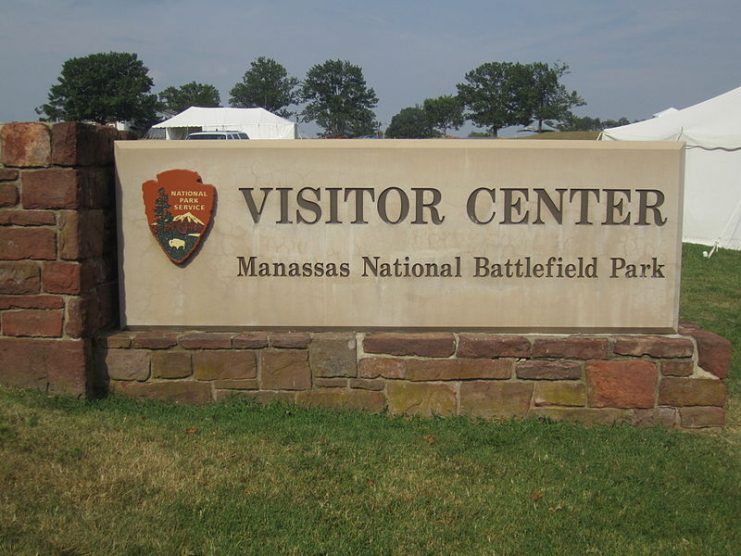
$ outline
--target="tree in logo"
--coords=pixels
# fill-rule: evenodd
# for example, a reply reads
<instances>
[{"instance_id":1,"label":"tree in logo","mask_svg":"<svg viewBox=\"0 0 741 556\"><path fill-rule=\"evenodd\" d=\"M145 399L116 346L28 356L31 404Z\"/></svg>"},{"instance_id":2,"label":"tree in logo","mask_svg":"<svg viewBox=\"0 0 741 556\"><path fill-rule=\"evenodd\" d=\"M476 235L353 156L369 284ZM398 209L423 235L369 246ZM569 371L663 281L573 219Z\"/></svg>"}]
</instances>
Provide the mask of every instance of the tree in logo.
<instances>
[{"instance_id":1,"label":"tree in logo","mask_svg":"<svg viewBox=\"0 0 741 556\"><path fill-rule=\"evenodd\" d=\"M155 201L154 206L154 210L155 220L154 225L156 226L155 233L158 238L162 239L166 238L166 234L170 228L173 220L170 210L171 206L169 202L167 193L165 189L161 187L158 191L158 196Z\"/></svg>"}]
</instances>

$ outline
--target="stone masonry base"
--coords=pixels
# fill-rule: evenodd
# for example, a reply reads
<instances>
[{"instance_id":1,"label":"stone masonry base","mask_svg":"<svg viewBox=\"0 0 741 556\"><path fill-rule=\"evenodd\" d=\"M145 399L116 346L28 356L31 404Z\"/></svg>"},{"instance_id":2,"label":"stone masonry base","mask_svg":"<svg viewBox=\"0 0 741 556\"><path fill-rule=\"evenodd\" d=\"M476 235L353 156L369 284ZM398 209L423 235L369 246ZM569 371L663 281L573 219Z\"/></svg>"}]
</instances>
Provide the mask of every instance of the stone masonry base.
<instances>
[{"instance_id":1,"label":"stone masonry base","mask_svg":"<svg viewBox=\"0 0 741 556\"><path fill-rule=\"evenodd\" d=\"M487 419L538 417L595 424L626 423L695 429L724 426L726 396L725 378L730 364L730 342L694 326L683 327L678 335L511 335L464 333L336 332L315 333L262 331L234 332L122 331L100 337L97 343L98 367L107 375L111 392L130 396L203 404L237 395L263 403L276 400L304 405L355 409L409 416L462 416Z\"/></svg>"}]
</instances>

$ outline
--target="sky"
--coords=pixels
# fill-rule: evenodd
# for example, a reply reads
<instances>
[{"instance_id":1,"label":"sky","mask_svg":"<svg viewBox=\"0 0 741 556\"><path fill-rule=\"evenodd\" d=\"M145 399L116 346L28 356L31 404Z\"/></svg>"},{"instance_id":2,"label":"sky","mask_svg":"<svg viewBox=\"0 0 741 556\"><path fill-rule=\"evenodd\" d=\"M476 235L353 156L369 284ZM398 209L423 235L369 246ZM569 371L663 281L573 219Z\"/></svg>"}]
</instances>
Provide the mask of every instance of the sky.
<instances>
[{"instance_id":1,"label":"sky","mask_svg":"<svg viewBox=\"0 0 741 556\"><path fill-rule=\"evenodd\" d=\"M154 81L153 93L192 81L216 85L226 106L230 90L257 57L266 55L283 64L291 75L302 79L311 66L339 57L362 67L366 81L380 99L375 113L383 128L403 108L443 94L454 94L465 73L488 61L568 63L570 70L563 83L586 99L587 105L574 110L578 115L614 119L642 120L667 107L683 108L741 86L741 3L737 0L643 0L639 1L573 0L372 0L0 0L0 121L36 121L35 107L42 105L65 60L99 52L134 52L141 58ZM303 123L301 133L311 137L318 128Z\"/></svg>"}]
</instances>

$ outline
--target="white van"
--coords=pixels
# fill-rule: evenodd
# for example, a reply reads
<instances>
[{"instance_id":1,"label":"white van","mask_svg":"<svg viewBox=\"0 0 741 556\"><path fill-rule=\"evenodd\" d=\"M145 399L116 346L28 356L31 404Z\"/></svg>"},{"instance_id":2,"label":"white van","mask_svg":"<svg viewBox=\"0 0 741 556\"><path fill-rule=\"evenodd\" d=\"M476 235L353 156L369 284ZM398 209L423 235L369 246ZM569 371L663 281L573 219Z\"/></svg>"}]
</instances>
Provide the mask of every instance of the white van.
<instances>
[{"instance_id":1,"label":"white van","mask_svg":"<svg viewBox=\"0 0 741 556\"><path fill-rule=\"evenodd\" d=\"M205 131L200 132L196 132L189 134L186 138L186 140L248 140L249 138L247 134L243 132L235 131Z\"/></svg>"}]
</instances>

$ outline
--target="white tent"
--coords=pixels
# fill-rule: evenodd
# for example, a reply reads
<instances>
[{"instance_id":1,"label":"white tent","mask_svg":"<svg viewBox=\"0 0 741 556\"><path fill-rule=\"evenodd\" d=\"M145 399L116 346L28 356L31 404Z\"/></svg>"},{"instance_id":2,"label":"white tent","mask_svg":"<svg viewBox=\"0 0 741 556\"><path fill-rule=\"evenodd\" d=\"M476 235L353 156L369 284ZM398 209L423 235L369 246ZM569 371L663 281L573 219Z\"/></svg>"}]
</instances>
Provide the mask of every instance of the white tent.
<instances>
[{"instance_id":1,"label":"white tent","mask_svg":"<svg viewBox=\"0 0 741 556\"><path fill-rule=\"evenodd\" d=\"M685 155L685 180L683 241L741 250L741 86L721 95L681 110L663 112L659 117L621 127L606 129L601 136L602 140L623 140L640 141L653 140L684 141L686 145Z\"/></svg>"},{"instance_id":2,"label":"white tent","mask_svg":"<svg viewBox=\"0 0 741 556\"><path fill-rule=\"evenodd\" d=\"M189 133L201 131L243 131L252 139L293 139L297 138L296 124L261 108L213 108L191 107L165 121L155 125L152 129L165 129L167 139L185 139Z\"/></svg>"}]
</instances>

